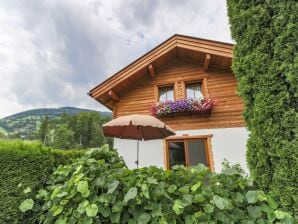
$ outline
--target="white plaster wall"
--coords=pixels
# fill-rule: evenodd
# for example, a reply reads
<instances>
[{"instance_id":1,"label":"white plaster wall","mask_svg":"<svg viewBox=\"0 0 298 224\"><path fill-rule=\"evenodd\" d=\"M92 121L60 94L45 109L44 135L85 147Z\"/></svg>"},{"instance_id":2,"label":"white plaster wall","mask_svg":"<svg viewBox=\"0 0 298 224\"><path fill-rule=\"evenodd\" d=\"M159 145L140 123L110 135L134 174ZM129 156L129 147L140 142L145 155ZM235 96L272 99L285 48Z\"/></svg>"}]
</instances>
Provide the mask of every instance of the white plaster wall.
<instances>
[{"instance_id":1,"label":"white plaster wall","mask_svg":"<svg viewBox=\"0 0 298 224\"><path fill-rule=\"evenodd\" d=\"M212 129L190 130L177 131L176 135L180 136L184 134L193 135L197 135L214 134L211 140L215 171L220 173L221 169L221 164L224 159L226 159L232 164L239 163L244 170L248 172L246 164L245 156L246 152L246 143L248 136L248 131L244 128L223 128L219 129ZM139 166L142 167L147 166L154 165L158 167L164 167L164 148L162 140L153 140L151 141L140 141L139 160ZM114 147L118 150L119 154L123 157L126 163L129 168L134 168L136 167L135 163L137 154L137 140L127 140L114 138Z\"/></svg>"},{"instance_id":2,"label":"white plaster wall","mask_svg":"<svg viewBox=\"0 0 298 224\"><path fill-rule=\"evenodd\" d=\"M161 140L152 140L148 141L140 141L139 144L139 167L143 167L147 166L154 165L158 167L164 167L164 156L163 141ZM136 168L136 166L135 162L137 158L137 141L135 140L129 140L114 138L114 148L118 150L119 154L123 157L126 164L129 168Z\"/></svg>"}]
</instances>

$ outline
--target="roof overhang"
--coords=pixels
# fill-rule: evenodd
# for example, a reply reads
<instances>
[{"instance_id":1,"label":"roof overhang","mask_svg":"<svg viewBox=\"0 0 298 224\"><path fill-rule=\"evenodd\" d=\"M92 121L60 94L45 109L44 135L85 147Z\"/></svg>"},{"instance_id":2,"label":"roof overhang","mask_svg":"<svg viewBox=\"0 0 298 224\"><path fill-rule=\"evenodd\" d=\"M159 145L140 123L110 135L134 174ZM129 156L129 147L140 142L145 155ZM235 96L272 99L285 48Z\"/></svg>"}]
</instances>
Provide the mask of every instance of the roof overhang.
<instances>
[{"instance_id":1,"label":"roof overhang","mask_svg":"<svg viewBox=\"0 0 298 224\"><path fill-rule=\"evenodd\" d=\"M129 87L129 83L133 83L145 74L150 74L153 78L155 74L153 68L157 68L167 61L177 57L189 57L191 52L195 60L198 60L204 56L205 60L202 65L208 67L209 63L214 66L222 66L218 61L219 58L223 58L224 64L228 70L230 68L231 60L233 56L233 44L209 40L186 36L176 34L165 41L121 70L104 81L89 91L88 95L89 95L96 100L110 109L113 109L113 104L119 100L118 94ZM207 61L208 57L210 61Z\"/></svg>"}]
</instances>

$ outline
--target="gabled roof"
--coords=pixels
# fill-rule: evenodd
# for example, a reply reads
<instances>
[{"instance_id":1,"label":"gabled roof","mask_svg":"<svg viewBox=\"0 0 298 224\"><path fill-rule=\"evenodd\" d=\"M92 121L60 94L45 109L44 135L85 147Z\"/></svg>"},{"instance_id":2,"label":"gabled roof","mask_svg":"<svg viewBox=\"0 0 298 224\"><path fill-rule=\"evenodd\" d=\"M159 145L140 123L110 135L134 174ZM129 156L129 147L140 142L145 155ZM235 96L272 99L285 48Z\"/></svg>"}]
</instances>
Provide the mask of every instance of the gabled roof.
<instances>
[{"instance_id":1,"label":"gabled roof","mask_svg":"<svg viewBox=\"0 0 298 224\"><path fill-rule=\"evenodd\" d=\"M91 97L98 101L110 109L112 109L113 103L119 99L118 95L127 89L134 82L145 75L154 75L155 70L171 60L178 57L189 59L195 62L200 63L204 66L204 60L209 57L208 65L209 63L211 67L216 67L224 69L230 69L232 56L233 56L233 44L226 43L198 38L176 34L165 41L133 62L92 89L88 93Z\"/></svg>"}]
</instances>

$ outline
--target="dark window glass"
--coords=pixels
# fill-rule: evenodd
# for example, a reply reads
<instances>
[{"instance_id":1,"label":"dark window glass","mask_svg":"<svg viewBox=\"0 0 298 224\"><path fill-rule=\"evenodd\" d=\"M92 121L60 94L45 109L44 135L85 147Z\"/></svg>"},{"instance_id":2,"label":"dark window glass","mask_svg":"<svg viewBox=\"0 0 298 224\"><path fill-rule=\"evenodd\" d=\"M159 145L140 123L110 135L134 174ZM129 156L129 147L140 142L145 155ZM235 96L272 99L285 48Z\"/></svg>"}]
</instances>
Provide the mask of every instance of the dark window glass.
<instances>
[{"instance_id":1,"label":"dark window glass","mask_svg":"<svg viewBox=\"0 0 298 224\"><path fill-rule=\"evenodd\" d=\"M194 166L199 164L200 163L205 165L208 166L208 163L206 150L205 139L198 139L194 140L182 140L178 142L169 142L168 144L169 156L169 166L170 168L175 165L185 165ZM187 152L188 160L189 164L186 164L186 160L185 155ZM187 151L186 148L186 144L187 146Z\"/></svg>"},{"instance_id":2,"label":"dark window glass","mask_svg":"<svg viewBox=\"0 0 298 224\"><path fill-rule=\"evenodd\" d=\"M186 165L185 161L185 157L184 142L169 142L169 158L170 168L175 165Z\"/></svg>"},{"instance_id":3,"label":"dark window glass","mask_svg":"<svg viewBox=\"0 0 298 224\"><path fill-rule=\"evenodd\" d=\"M167 87L163 87L159 88L159 101L163 102L166 101L174 101L174 90L173 86L169 86Z\"/></svg>"},{"instance_id":4,"label":"dark window glass","mask_svg":"<svg viewBox=\"0 0 298 224\"><path fill-rule=\"evenodd\" d=\"M201 89L201 83L189 83L191 84L186 84L186 94L187 98L199 99L204 97L203 96Z\"/></svg>"},{"instance_id":5,"label":"dark window glass","mask_svg":"<svg viewBox=\"0 0 298 224\"><path fill-rule=\"evenodd\" d=\"M188 141L188 150L189 166L194 166L200 163L201 163L207 166L208 165L206 152L205 141L206 140L195 140L191 141Z\"/></svg>"}]
</instances>

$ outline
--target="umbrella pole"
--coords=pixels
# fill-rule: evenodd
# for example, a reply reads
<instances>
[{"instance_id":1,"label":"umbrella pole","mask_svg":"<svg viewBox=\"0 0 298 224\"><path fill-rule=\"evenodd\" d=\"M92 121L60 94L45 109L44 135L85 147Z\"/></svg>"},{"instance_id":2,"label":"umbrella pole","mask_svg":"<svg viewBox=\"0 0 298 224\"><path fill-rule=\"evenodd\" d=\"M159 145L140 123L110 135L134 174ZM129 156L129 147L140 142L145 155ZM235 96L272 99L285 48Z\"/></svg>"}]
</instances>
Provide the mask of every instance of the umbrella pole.
<instances>
[{"instance_id":1,"label":"umbrella pole","mask_svg":"<svg viewBox=\"0 0 298 224\"><path fill-rule=\"evenodd\" d=\"M139 165L139 140L137 140L137 160L135 162L137 166L138 169Z\"/></svg>"}]
</instances>

